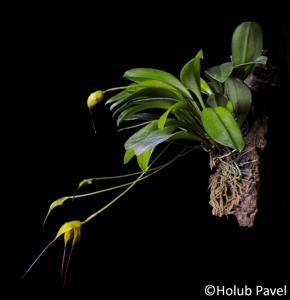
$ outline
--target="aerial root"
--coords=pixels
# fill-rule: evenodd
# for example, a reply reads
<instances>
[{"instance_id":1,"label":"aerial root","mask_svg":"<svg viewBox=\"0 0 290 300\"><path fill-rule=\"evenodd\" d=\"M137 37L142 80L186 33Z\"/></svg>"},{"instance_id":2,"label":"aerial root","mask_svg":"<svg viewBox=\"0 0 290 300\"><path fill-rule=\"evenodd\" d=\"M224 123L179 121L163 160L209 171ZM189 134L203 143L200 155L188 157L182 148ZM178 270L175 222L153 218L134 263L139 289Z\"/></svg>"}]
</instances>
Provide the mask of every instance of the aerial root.
<instances>
[{"instance_id":1,"label":"aerial root","mask_svg":"<svg viewBox=\"0 0 290 300\"><path fill-rule=\"evenodd\" d=\"M214 169L214 173L210 177L209 183L210 195L210 205L213 207L212 212L213 215L220 216L232 214L235 209L240 203L243 193L247 193L250 187L253 183L252 178L249 174L252 174L254 161L243 161L244 152L238 153L235 150L221 155L210 153L210 165L211 169ZM247 152L251 151L254 149L248 149Z\"/></svg>"}]
</instances>

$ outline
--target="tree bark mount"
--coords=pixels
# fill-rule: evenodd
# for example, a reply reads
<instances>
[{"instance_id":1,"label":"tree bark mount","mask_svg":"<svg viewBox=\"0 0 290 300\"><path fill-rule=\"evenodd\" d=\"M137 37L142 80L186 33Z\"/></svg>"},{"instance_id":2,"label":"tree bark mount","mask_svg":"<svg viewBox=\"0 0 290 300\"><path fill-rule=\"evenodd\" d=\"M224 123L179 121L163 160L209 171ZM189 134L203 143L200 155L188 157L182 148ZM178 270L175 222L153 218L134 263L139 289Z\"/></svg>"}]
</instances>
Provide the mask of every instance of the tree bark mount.
<instances>
[{"instance_id":1,"label":"tree bark mount","mask_svg":"<svg viewBox=\"0 0 290 300\"><path fill-rule=\"evenodd\" d=\"M230 215L235 215L239 225L243 227L253 227L258 210L259 194L261 186L260 174L261 152L265 149L267 142L266 133L267 135L268 118L266 112L266 104L264 100L267 90L270 86L274 85L275 68L269 65L262 65L255 68L254 72L246 78L245 83L252 91L253 98L252 109L247 121L247 125L244 129L245 148L241 153L231 152L230 153L210 152L210 157L209 164L212 171L209 181L210 197L210 204L213 208L212 213L217 216Z\"/></svg>"}]
</instances>

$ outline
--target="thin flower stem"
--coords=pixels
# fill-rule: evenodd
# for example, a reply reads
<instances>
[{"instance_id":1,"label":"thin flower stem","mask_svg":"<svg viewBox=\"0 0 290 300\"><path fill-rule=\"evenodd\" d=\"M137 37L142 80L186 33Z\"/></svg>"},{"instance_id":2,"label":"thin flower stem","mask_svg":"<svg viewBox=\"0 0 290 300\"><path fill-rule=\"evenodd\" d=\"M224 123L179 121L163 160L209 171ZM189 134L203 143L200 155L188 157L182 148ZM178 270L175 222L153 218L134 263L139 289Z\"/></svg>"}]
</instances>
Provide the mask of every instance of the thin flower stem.
<instances>
[{"instance_id":1,"label":"thin flower stem","mask_svg":"<svg viewBox=\"0 0 290 300\"><path fill-rule=\"evenodd\" d=\"M111 201L106 205L100 209L96 212L94 213L82 222L82 225L86 224L88 222L94 218L105 210L118 200L120 198L128 192L145 174L145 172L142 172L140 176L126 189Z\"/></svg>"},{"instance_id":2,"label":"thin flower stem","mask_svg":"<svg viewBox=\"0 0 290 300\"><path fill-rule=\"evenodd\" d=\"M170 146L172 143L168 143L170 144L166 145L166 147L160 152L156 158L154 158L154 159L149 166L149 170L153 164L161 157Z\"/></svg>"},{"instance_id":3,"label":"thin flower stem","mask_svg":"<svg viewBox=\"0 0 290 300\"><path fill-rule=\"evenodd\" d=\"M131 129L145 125L149 124L151 121L146 121L148 122L145 122L131 126L125 127L126 128L122 128L118 130L116 131L119 132L120 132Z\"/></svg>"},{"instance_id":4,"label":"thin flower stem","mask_svg":"<svg viewBox=\"0 0 290 300\"><path fill-rule=\"evenodd\" d=\"M67 196L73 198L75 198L73 199L91 196L110 191L124 187L125 187L134 183L136 181L132 181L126 183L108 188L102 190L98 190L90 193L76 195L74 196ZM146 179L152 175L160 171L175 161L175 160L183 155L184 151L181 151L175 158L168 162L160 166L154 168L146 172L151 172L140 180L140 181ZM152 165L160 156L161 155L165 152L169 145L167 145L159 155L155 158L151 164ZM135 172L137 173L127 174L131 176L134 175L139 175L143 173L144 172ZM129 177L125 175L124 175L124 177ZM113 177L107 177L110 179ZM104 178L106 177L102 177L102 179Z\"/></svg>"},{"instance_id":5,"label":"thin flower stem","mask_svg":"<svg viewBox=\"0 0 290 300\"><path fill-rule=\"evenodd\" d=\"M127 89L128 86L120 86L122 87L118 87L110 88L104 91L104 94L108 92L110 92L120 90Z\"/></svg>"},{"instance_id":6,"label":"thin flower stem","mask_svg":"<svg viewBox=\"0 0 290 300\"><path fill-rule=\"evenodd\" d=\"M127 174L112 176L100 177L90 178L85 179L87 180L97 181L106 180L121 179L123 178L136 176L141 174L142 172L143 171L140 171L136 172ZM151 171L152 171L156 169L157 168L159 167L156 167L150 170Z\"/></svg>"},{"instance_id":7,"label":"thin flower stem","mask_svg":"<svg viewBox=\"0 0 290 300\"><path fill-rule=\"evenodd\" d=\"M98 190L90 193L74 195L75 196L66 196L73 199L91 196L102 193L110 191L130 185L133 181L126 183L108 188L102 190ZM103 177L95 179L114 179L117 177L120 178L122 178L137 175L139 175L143 172L137 172L131 174L116 176L115 178L113 177ZM157 173L155 172L162 168L168 163L165 164L158 167L152 168L154 169L149 170L149 172L152 172L142 179L148 178L151 174Z\"/></svg>"},{"instance_id":8,"label":"thin flower stem","mask_svg":"<svg viewBox=\"0 0 290 300\"><path fill-rule=\"evenodd\" d=\"M108 188L102 190L98 190L90 193L76 195L75 194L74 199L79 198L91 196L106 192L107 192L124 187L125 187L133 183L135 181L130 181L132 182L129 182L119 185ZM144 179L150 176L151 174L143 178Z\"/></svg>"},{"instance_id":9,"label":"thin flower stem","mask_svg":"<svg viewBox=\"0 0 290 300\"><path fill-rule=\"evenodd\" d=\"M185 151L183 150L174 158L173 159L157 169L152 173L144 177L145 173L147 172L142 172L136 180L130 183L129 187L117 196L111 201L103 207L94 213L82 222L82 226L88 222L104 211L118 200L124 195L134 186L140 181L158 172L172 163L177 159L182 156L189 153L195 149L190 149L189 151ZM162 154L167 149L169 145L155 158L155 160L150 164L152 165Z\"/></svg>"},{"instance_id":10,"label":"thin flower stem","mask_svg":"<svg viewBox=\"0 0 290 300\"><path fill-rule=\"evenodd\" d=\"M130 177L138 175L142 173L143 172L139 171L137 172L136 172L128 174L119 175L113 176L97 177L93 178L88 178L87 180L97 181L106 180L120 179L128 177Z\"/></svg>"}]
</instances>

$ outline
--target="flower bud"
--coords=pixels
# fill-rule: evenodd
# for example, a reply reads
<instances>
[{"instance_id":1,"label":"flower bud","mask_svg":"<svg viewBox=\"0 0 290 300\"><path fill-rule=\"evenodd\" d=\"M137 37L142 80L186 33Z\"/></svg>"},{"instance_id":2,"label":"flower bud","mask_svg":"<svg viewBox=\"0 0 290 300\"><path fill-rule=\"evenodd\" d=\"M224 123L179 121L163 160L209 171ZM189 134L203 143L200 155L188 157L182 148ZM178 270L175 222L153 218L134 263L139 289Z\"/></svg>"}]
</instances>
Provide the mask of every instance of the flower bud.
<instances>
[{"instance_id":1,"label":"flower bud","mask_svg":"<svg viewBox=\"0 0 290 300\"><path fill-rule=\"evenodd\" d=\"M87 100L87 105L89 109L90 109L95 106L98 102L102 101L104 92L102 90L98 90L98 91L91 93Z\"/></svg>"}]
</instances>

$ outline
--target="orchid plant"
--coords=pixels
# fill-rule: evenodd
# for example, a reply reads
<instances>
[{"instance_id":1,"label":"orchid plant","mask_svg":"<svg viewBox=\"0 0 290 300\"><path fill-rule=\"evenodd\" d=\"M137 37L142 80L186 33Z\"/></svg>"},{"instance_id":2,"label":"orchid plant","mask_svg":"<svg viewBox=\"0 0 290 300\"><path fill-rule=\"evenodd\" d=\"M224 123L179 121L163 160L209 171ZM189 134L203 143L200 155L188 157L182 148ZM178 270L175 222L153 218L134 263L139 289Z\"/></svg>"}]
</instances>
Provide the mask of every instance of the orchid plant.
<instances>
[{"instance_id":1,"label":"orchid plant","mask_svg":"<svg viewBox=\"0 0 290 300\"><path fill-rule=\"evenodd\" d=\"M100 214L122 197L134 186L141 181L164 169L179 158L197 149L208 151L210 158L210 165L213 169L218 162L222 165L221 169L225 174L223 181L220 177L210 182L211 190L210 202L213 207L213 213L219 216L229 214L238 204L238 195L242 192L239 183L243 175L238 162L245 147L245 137L247 126L247 117L251 109L252 101L251 91L244 81L258 64L266 64L268 58L262 55L263 36L260 26L253 22L244 22L237 27L233 33L231 47L232 54L228 62L212 67L201 73L201 63L204 57L202 49L198 51L194 58L187 62L181 70L179 79L166 71L149 68L137 68L126 71L123 76L127 81L127 85L93 92L87 99L87 105L90 112L100 102L105 101L105 105L110 108L120 130L131 132L124 146L124 164L129 163L135 157L140 170L134 173L117 176L85 179L79 183L77 190L73 195L62 197L51 204L43 224L54 210L69 200L91 197L104 193L109 193L114 190L122 190L119 194L101 208L83 220L71 220L62 225L52 242L43 251L26 272L24 277L39 258L55 240L63 235L64 241L64 249L62 269L62 273L65 280L71 252L76 243L80 240L80 234L83 226ZM170 160L158 165L159 159L171 145L177 143L181 145L180 151ZM84 185L92 185L101 180L113 182L111 187L101 190L93 190L88 193L80 193ZM70 242L70 255L66 260L66 250ZM118 183L119 179L126 179L126 183Z\"/></svg>"}]
</instances>

